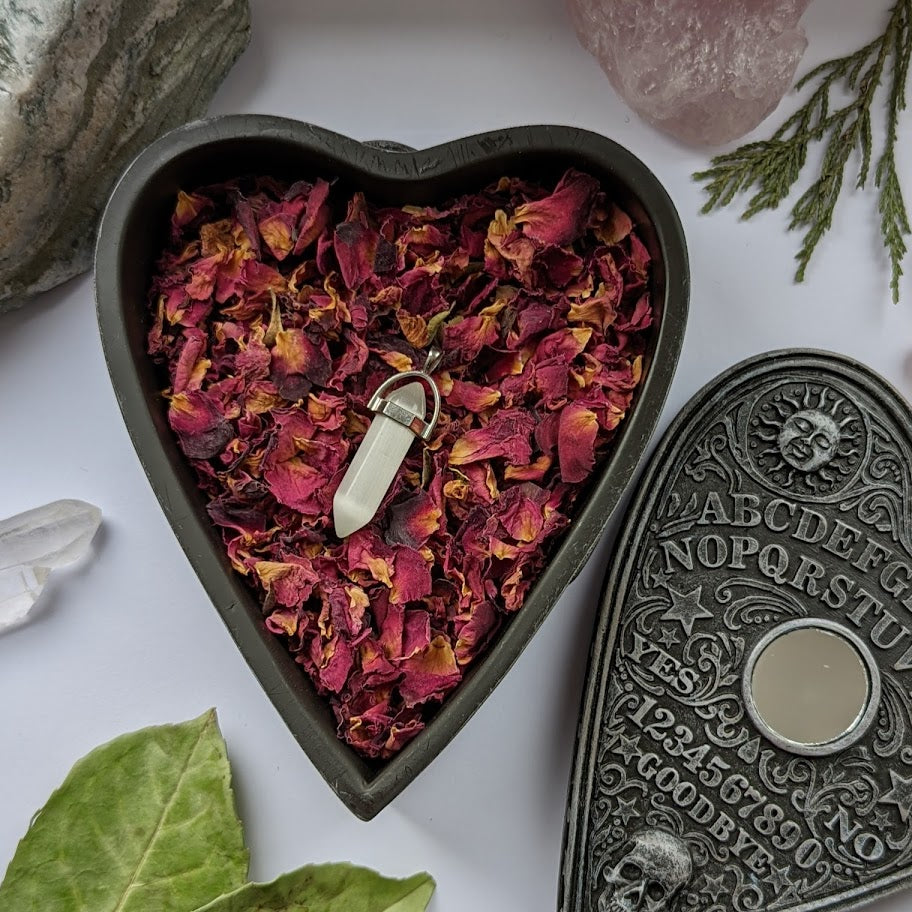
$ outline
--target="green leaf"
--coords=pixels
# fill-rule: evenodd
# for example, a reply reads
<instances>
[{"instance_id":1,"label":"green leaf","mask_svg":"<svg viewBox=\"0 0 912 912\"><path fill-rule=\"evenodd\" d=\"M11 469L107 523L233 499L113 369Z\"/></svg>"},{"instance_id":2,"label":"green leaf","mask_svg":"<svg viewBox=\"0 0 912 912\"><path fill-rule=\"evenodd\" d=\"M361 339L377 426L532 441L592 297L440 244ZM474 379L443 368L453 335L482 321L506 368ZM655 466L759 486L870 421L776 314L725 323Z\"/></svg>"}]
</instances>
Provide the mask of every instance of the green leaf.
<instances>
[{"instance_id":1,"label":"green leaf","mask_svg":"<svg viewBox=\"0 0 912 912\"><path fill-rule=\"evenodd\" d=\"M306 866L284 875L269 883L251 883L206 905L197 912L424 912L436 885L428 874L421 873L402 880L386 878L371 870L342 863Z\"/></svg>"},{"instance_id":2,"label":"green leaf","mask_svg":"<svg viewBox=\"0 0 912 912\"><path fill-rule=\"evenodd\" d=\"M149 728L117 738L80 759L37 816L19 845L0 888L0 909L31 912L187 912L244 883L249 859L233 800L227 755L213 710L196 719L182 724Z\"/></svg>"}]
</instances>

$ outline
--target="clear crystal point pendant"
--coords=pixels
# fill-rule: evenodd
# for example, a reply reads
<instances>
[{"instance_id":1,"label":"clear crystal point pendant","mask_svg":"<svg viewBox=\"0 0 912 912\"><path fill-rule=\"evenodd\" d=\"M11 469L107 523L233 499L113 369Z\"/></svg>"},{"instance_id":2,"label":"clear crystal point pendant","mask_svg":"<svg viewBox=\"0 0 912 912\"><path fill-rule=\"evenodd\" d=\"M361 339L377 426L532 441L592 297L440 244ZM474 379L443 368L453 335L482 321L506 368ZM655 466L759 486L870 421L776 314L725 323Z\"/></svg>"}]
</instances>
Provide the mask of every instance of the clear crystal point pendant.
<instances>
[{"instance_id":1,"label":"clear crystal point pendant","mask_svg":"<svg viewBox=\"0 0 912 912\"><path fill-rule=\"evenodd\" d=\"M431 375L442 359L442 349L432 344L422 369L401 372L390 377L379 386L368 402L368 407L375 415L333 498L333 519L336 535L343 539L372 521L416 437L427 443L434 432L441 409L441 398L439 390ZM427 389L434 400L430 420L425 420L427 409Z\"/></svg>"}]
</instances>

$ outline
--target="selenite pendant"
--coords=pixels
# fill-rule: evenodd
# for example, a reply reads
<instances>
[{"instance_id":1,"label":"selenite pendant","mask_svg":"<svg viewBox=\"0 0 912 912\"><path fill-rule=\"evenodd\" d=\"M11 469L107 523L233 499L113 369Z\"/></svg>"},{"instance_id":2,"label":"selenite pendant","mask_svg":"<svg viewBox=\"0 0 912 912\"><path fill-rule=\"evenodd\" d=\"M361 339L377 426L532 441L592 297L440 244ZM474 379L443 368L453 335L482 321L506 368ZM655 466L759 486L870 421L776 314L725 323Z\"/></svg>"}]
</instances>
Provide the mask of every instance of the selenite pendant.
<instances>
[{"instance_id":1,"label":"selenite pendant","mask_svg":"<svg viewBox=\"0 0 912 912\"><path fill-rule=\"evenodd\" d=\"M426 442L430 439L439 416L441 403L439 390L430 374L442 359L440 350L432 347L423 370L402 372L387 379L371 397L367 407L376 413L334 496L333 503L333 518L336 535L343 539L372 521L416 437ZM434 406L431 419L426 422L426 397L425 384L433 396ZM409 378L414 381L394 389L396 385Z\"/></svg>"}]
</instances>

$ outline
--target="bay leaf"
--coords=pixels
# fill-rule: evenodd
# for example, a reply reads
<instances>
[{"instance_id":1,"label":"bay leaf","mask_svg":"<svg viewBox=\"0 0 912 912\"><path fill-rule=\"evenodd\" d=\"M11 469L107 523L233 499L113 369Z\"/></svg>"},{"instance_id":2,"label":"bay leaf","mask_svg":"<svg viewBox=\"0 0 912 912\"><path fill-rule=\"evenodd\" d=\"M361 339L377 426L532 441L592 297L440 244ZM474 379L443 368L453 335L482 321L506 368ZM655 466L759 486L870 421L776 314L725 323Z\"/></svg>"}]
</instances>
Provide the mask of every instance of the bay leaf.
<instances>
[{"instance_id":1,"label":"bay leaf","mask_svg":"<svg viewBox=\"0 0 912 912\"><path fill-rule=\"evenodd\" d=\"M77 762L65 780L34 819L18 848L0 887L0 909L31 912L187 912L244 883L249 859L235 809L225 746L213 709L198 718L181 724L148 728L120 737L96 749Z\"/></svg>"},{"instance_id":2,"label":"bay leaf","mask_svg":"<svg viewBox=\"0 0 912 912\"><path fill-rule=\"evenodd\" d=\"M393 879L384 877L372 870L345 863L306 865L267 883L250 883L227 895L217 898L197 912L424 912L435 888L435 881L427 873L420 873L406 879Z\"/></svg>"}]
</instances>

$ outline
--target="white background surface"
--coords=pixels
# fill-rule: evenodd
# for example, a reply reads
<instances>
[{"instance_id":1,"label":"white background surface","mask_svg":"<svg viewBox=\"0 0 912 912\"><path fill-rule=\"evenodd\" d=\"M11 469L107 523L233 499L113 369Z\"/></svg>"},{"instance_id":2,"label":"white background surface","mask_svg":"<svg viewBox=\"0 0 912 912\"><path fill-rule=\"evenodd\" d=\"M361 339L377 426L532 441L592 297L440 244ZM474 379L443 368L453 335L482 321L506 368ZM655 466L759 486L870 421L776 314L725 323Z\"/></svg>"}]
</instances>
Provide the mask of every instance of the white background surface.
<instances>
[{"instance_id":1,"label":"white background surface","mask_svg":"<svg viewBox=\"0 0 912 912\"><path fill-rule=\"evenodd\" d=\"M243 661L178 546L140 469L112 395L96 328L91 278L85 275L0 322L0 515L11 514L60 497L84 498L101 506L107 518L92 561L57 580L37 621L0 639L0 871L37 810L77 758L112 736L150 724L185 719L215 705L227 740L256 879L266 879L306 862L349 859L398 876L426 868L438 879L434 912L548 912L554 910L570 754L595 601L611 544L608 536L504 682L442 756L392 805L368 825L355 819L331 793L292 738ZM686 342L661 427L706 380L743 357L783 346L812 346L848 353L878 369L908 397L912 395L912 280L903 282L904 304L891 305L872 196L857 193L843 203L802 287L790 283L797 237L785 234L785 212L738 224L734 212L700 216L701 191L688 177L708 156L685 148L641 123L615 96L595 62L578 46L559 0L253 0L253 39L211 106L212 113L261 112L298 117L362 139L382 137L422 146L505 125L554 122L582 126L610 136L640 156L665 184L680 211L690 248L694 288ZM816 0L804 18L811 45L799 71L872 38L883 22L884 0ZM795 103L789 97L758 136L765 135ZM879 907L905 908L910 899L900 897Z\"/></svg>"}]
</instances>

